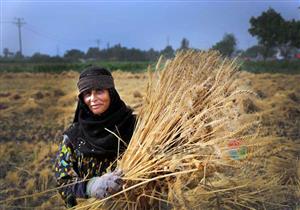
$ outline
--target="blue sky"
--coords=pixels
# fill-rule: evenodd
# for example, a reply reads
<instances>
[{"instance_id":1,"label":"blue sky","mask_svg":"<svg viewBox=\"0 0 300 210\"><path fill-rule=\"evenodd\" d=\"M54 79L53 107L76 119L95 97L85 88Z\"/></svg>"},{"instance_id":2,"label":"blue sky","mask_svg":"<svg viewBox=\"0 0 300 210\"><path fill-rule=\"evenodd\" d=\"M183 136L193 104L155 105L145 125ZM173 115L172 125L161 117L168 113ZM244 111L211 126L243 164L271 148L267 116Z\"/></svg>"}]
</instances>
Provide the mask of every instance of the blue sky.
<instances>
[{"instance_id":1,"label":"blue sky","mask_svg":"<svg viewBox=\"0 0 300 210\"><path fill-rule=\"evenodd\" d=\"M300 20L300 1L292 0L254 0L250 1L244 0L226 0L210 1L206 0L180 1L164 1L154 0L143 1L139 0L115 1L81 0L0 0L0 31L0 41L1 55L4 48L9 48L13 53L19 50L18 30L16 25L12 23L17 18L23 18L26 24L22 28L23 55L31 55L36 52L45 53L52 55L63 55L66 50L75 48L86 52L88 48L97 46L96 40L100 39L100 48L106 48L108 44L112 46L119 43L129 48L133 47L145 50L152 48L160 50L166 46L168 41L173 48L178 48L183 37L190 41L190 46L202 49L209 49L212 45L221 40L225 33L233 33L237 39L239 49L245 49L257 43L257 40L248 33L250 16L258 16L264 11L271 7L281 14L286 20L291 19Z\"/></svg>"}]
</instances>

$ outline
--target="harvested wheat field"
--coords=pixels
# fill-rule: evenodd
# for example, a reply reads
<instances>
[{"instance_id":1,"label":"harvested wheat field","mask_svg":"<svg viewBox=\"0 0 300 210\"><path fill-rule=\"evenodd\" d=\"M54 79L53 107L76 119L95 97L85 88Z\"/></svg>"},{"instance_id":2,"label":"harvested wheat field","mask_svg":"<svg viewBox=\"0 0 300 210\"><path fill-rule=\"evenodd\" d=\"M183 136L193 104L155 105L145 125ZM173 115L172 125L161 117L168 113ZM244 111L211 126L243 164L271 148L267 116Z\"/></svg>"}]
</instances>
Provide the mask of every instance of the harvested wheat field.
<instances>
[{"instance_id":1,"label":"harvested wheat field","mask_svg":"<svg viewBox=\"0 0 300 210\"><path fill-rule=\"evenodd\" d=\"M300 75L270 74L253 74L245 72L236 72L235 64L230 61L225 61L216 54L190 52L180 55L155 72L135 74L117 71L113 72L117 89L124 101L135 109L139 117L137 127L127 150L118 161L118 167L124 171L125 186L122 192L102 201L91 199L80 202L78 209L192 209L294 209L299 208L300 189L299 185L300 167L299 157L300 133ZM79 73L70 71L59 74L0 73L0 168L0 201L1 209L16 209L20 207L44 209L64 209L63 204L55 190L55 182L53 177L52 166L61 136L62 131L71 123L76 102L76 84Z\"/></svg>"}]
</instances>

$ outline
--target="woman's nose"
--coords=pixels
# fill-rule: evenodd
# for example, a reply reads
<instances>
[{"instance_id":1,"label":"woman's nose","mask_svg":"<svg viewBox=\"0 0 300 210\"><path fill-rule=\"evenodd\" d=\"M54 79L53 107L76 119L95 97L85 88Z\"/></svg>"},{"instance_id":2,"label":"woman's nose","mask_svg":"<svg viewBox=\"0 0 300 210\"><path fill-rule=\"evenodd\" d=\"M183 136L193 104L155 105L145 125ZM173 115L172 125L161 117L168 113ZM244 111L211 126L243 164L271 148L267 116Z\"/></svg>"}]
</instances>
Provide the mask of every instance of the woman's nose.
<instances>
[{"instance_id":1,"label":"woman's nose","mask_svg":"<svg viewBox=\"0 0 300 210\"><path fill-rule=\"evenodd\" d=\"M93 101L96 99L96 93L93 91L92 90L90 98L92 102Z\"/></svg>"}]
</instances>

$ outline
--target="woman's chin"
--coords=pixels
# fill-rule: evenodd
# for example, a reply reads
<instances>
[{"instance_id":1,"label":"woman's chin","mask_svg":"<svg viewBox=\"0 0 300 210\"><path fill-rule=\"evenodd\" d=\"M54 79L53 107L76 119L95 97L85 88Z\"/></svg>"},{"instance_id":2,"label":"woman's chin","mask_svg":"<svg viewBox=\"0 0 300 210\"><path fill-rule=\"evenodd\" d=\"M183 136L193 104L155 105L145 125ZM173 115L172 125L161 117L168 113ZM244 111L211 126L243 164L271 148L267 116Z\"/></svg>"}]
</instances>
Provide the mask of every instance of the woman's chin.
<instances>
[{"instance_id":1,"label":"woman's chin","mask_svg":"<svg viewBox=\"0 0 300 210\"><path fill-rule=\"evenodd\" d=\"M92 109L90 110L94 113L92 114L99 115L105 112L106 111L100 108L97 109Z\"/></svg>"}]
</instances>

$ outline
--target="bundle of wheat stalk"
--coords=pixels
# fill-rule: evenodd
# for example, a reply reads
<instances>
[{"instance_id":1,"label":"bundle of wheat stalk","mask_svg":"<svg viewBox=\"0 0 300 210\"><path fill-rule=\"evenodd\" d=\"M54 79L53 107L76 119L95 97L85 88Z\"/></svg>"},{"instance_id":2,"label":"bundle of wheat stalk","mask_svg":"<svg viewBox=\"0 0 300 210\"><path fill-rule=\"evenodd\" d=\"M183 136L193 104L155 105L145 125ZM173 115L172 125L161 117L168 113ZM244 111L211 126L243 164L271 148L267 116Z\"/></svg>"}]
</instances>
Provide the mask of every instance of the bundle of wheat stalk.
<instances>
[{"instance_id":1,"label":"bundle of wheat stalk","mask_svg":"<svg viewBox=\"0 0 300 210\"><path fill-rule=\"evenodd\" d=\"M145 100L138 117L137 125L130 143L125 152L118 161L118 168L123 170L125 184L122 191L101 201L92 199L82 203L76 208L81 209L170 209L211 209L278 208L290 205L296 195L298 178L296 170L285 174L277 168L292 170L291 161L299 148L284 142L279 143L278 139L267 137L263 138L258 135L259 125L259 116L246 119L236 104L239 97L250 97L255 94L246 89L242 91L235 83L238 73L235 61L224 59L216 52L201 52L190 51L177 54L173 60L166 62L160 71L158 63L156 72L149 71L150 77ZM277 146L284 144L284 148L279 149L291 155L287 159L276 150Z\"/></svg>"}]
</instances>

